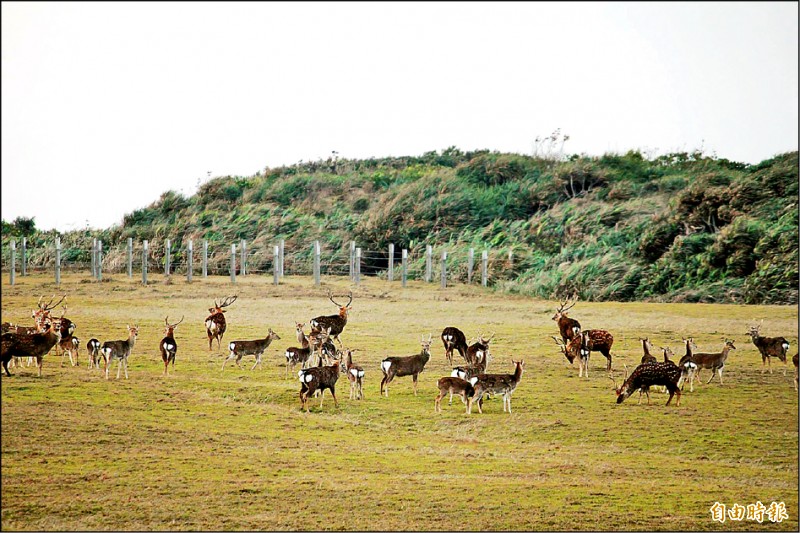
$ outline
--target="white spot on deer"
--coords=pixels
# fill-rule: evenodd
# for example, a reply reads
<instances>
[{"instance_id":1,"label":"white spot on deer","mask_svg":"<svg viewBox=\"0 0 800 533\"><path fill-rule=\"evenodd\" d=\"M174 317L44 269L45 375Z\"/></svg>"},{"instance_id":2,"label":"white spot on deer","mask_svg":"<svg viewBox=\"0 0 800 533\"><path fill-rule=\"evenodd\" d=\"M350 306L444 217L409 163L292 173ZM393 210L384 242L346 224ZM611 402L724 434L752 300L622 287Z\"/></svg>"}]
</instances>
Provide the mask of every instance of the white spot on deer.
<instances>
[{"instance_id":1,"label":"white spot on deer","mask_svg":"<svg viewBox=\"0 0 800 533\"><path fill-rule=\"evenodd\" d=\"M790 344L787 342L786 342L782 344L784 351L788 351L790 347Z\"/></svg>"},{"instance_id":2,"label":"white spot on deer","mask_svg":"<svg viewBox=\"0 0 800 533\"><path fill-rule=\"evenodd\" d=\"M164 342L163 346L166 351L172 351L175 347L173 344L166 342Z\"/></svg>"},{"instance_id":3,"label":"white spot on deer","mask_svg":"<svg viewBox=\"0 0 800 533\"><path fill-rule=\"evenodd\" d=\"M474 387L478 380L477 376L476 376L469 379L470 384Z\"/></svg>"},{"instance_id":4,"label":"white spot on deer","mask_svg":"<svg viewBox=\"0 0 800 533\"><path fill-rule=\"evenodd\" d=\"M459 375L459 371L458 369L454 369L451 373L451 377L460 377Z\"/></svg>"},{"instance_id":5,"label":"white spot on deer","mask_svg":"<svg viewBox=\"0 0 800 533\"><path fill-rule=\"evenodd\" d=\"M392 363L390 362L392 361L382 361L381 365L384 372L387 373L388 373Z\"/></svg>"},{"instance_id":6,"label":"white spot on deer","mask_svg":"<svg viewBox=\"0 0 800 533\"><path fill-rule=\"evenodd\" d=\"M365 374L365 371L363 370L359 371L358 372L357 378L363 378Z\"/></svg>"},{"instance_id":7,"label":"white spot on deer","mask_svg":"<svg viewBox=\"0 0 800 533\"><path fill-rule=\"evenodd\" d=\"M350 373L355 377L359 377L358 376L359 373L357 369L350 369Z\"/></svg>"},{"instance_id":8,"label":"white spot on deer","mask_svg":"<svg viewBox=\"0 0 800 533\"><path fill-rule=\"evenodd\" d=\"M231 342L229 345L229 349L231 352L235 351L235 342Z\"/></svg>"},{"instance_id":9,"label":"white spot on deer","mask_svg":"<svg viewBox=\"0 0 800 533\"><path fill-rule=\"evenodd\" d=\"M286 359L289 360L291 359L292 352L288 351L286 351L284 355L285 355Z\"/></svg>"},{"instance_id":10,"label":"white spot on deer","mask_svg":"<svg viewBox=\"0 0 800 533\"><path fill-rule=\"evenodd\" d=\"M576 326L573 326L572 330L573 330L574 335L576 335L576 336L580 334L580 328Z\"/></svg>"},{"instance_id":11,"label":"white spot on deer","mask_svg":"<svg viewBox=\"0 0 800 533\"><path fill-rule=\"evenodd\" d=\"M484 356L484 352L483 350L480 350L476 351L476 357L478 360L482 360Z\"/></svg>"},{"instance_id":12,"label":"white spot on deer","mask_svg":"<svg viewBox=\"0 0 800 533\"><path fill-rule=\"evenodd\" d=\"M311 374L306 374L303 376L303 380L307 383L308 383L313 380L313 375Z\"/></svg>"},{"instance_id":13,"label":"white spot on deer","mask_svg":"<svg viewBox=\"0 0 800 533\"><path fill-rule=\"evenodd\" d=\"M444 338L447 342L452 342L453 338L451 335L445 335Z\"/></svg>"}]
</instances>

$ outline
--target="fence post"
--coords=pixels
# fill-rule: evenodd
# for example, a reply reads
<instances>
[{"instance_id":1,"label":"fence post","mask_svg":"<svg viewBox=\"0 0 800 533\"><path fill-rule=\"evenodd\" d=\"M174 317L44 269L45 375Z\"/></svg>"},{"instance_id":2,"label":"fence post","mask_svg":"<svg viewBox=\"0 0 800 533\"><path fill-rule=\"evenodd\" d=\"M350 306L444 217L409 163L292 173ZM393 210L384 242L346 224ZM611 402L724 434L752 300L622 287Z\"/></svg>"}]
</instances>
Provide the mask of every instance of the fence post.
<instances>
[{"instance_id":1,"label":"fence post","mask_svg":"<svg viewBox=\"0 0 800 533\"><path fill-rule=\"evenodd\" d=\"M207 239L204 239L203 242L202 268L202 275L205 279L207 276L207 269L208 247L208 243Z\"/></svg>"},{"instance_id":2,"label":"fence post","mask_svg":"<svg viewBox=\"0 0 800 533\"><path fill-rule=\"evenodd\" d=\"M401 259L402 263L402 287L406 288L407 278L407 265L408 249L402 249Z\"/></svg>"},{"instance_id":3,"label":"fence post","mask_svg":"<svg viewBox=\"0 0 800 533\"><path fill-rule=\"evenodd\" d=\"M236 280L235 264L236 262L236 245L232 243L231 248L231 258L230 271L231 283L235 284Z\"/></svg>"},{"instance_id":4,"label":"fence post","mask_svg":"<svg viewBox=\"0 0 800 533\"><path fill-rule=\"evenodd\" d=\"M393 277L394 255L394 244L390 243L389 246L389 256L387 274L387 278L389 282L393 281Z\"/></svg>"},{"instance_id":5,"label":"fence post","mask_svg":"<svg viewBox=\"0 0 800 533\"><path fill-rule=\"evenodd\" d=\"M474 248L469 248L468 257L468 284L471 284L471 280L473 272L474 264Z\"/></svg>"},{"instance_id":6,"label":"fence post","mask_svg":"<svg viewBox=\"0 0 800 533\"><path fill-rule=\"evenodd\" d=\"M446 267L447 255L447 251L443 251L441 259L441 288L446 288Z\"/></svg>"},{"instance_id":7,"label":"fence post","mask_svg":"<svg viewBox=\"0 0 800 533\"><path fill-rule=\"evenodd\" d=\"M241 256L240 261L240 274L245 277L246 273L246 269L247 251L246 240L241 239L240 246L241 250L240 251Z\"/></svg>"},{"instance_id":8,"label":"fence post","mask_svg":"<svg viewBox=\"0 0 800 533\"><path fill-rule=\"evenodd\" d=\"M10 268L11 266L10 273L10 285L15 285L15 272L16 250L16 241L11 239L10 245L11 261Z\"/></svg>"},{"instance_id":9,"label":"fence post","mask_svg":"<svg viewBox=\"0 0 800 533\"><path fill-rule=\"evenodd\" d=\"M488 251L484 250L482 253L482 286L487 287L488 269Z\"/></svg>"},{"instance_id":10,"label":"fence post","mask_svg":"<svg viewBox=\"0 0 800 533\"><path fill-rule=\"evenodd\" d=\"M315 287L320 285L320 245L319 240L315 240L313 248L313 271Z\"/></svg>"},{"instance_id":11,"label":"fence post","mask_svg":"<svg viewBox=\"0 0 800 533\"><path fill-rule=\"evenodd\" d=\"M426 245L426 261L425 282L432 282L432 245Z\"/></svg>"},{"instance_id":12,"label":"fence post","mask_svg":"<svg viewBox=\"0 0 800 533\"><path fill-rule=\"evenodd\" d=\"M98 239L97 260L96 266L97 270L97 277L98 281L102 281L102 250L103 246L102 244L102 240Z\"/></svg>"},{"instance_id":13,"label":"fence post","mask_svg":"<svg viewBox=\"0 0 800 533\"><path fill-rule=\"evenodd\" d=\"M360 282L360 271L362 252L362 250L359 246L355 251L355 282L358 286Z\"/></svg>"},{"instance_id":14,"label":"fence post","mask_svg":"<svg viewBox=\"0 0 800 533\"><path fill-rule=\"evenodd\" d=\"M142 267L142 281L143 285L147 285L147 278L148 256L148 241L144 239L143 244Z\"/></svg>"},{"instance_id":15,"label":"fence post","mask_svg":"<svg viewBox=\"0 0 800 533\"><path fill-rule=\"evenodd\" d=\"M171 248L171 240L166 238L165 243L165 268L164 272L166 278L170 276Z\"/></svg>"},{"instance_id":16,"label":"fence post","mask_svg":"<svg viewBox=\"0 0 800 533\"><path fill-rule=\"evenodd\" d=\"M280 239L279 246L279 277L284 277L284 257L285 243L285 239Z\"/></svg>"},{"instance_id":17,"label":"fence post","mask_svg":"<svg viewBox=\"0 0 800 533\"><path fill-rule=\"evenodd\" d=\"M96 258L97 242L97 238L93 238L91 250L91 275L92 279L97 279L96 268Z\"/></svg>"},{"instance_id":18,"label":"fence post","mask_svg":"<svg viewBox=\"0 0 800 533\"><path fill-rule=\"evenodd\" d=\"M27 239L23 236L22 243L22 252L21 262L22 276L27 276Z\"/></svg>"},{"instance_id":19,"label":"fence post","mask_svg":"<svg viewBox=\"0 0 800 533\"><path fill-rule=\"evenodd\" d=\"M127 269L128 277L132 279L133 269L133 239L128 237L127 246Z\"/></svg>"},{"instance_id":20,"label":"fence post","mask_svg":"<svg viewBox=\"0 0 800 533\"><path fill-rule=\"evenodd\" d=\"M350 262L349 273L351 281L355 281L355 257L356 251L355 241L350 241Z\"/></svg>"},{"instance_id":21,"label":"fence post","mask_svg":"<svg viewBox=\"0 0 800 533\"><path fill-rule=\"evenodd\" d=\"M60 285L61 277L61 244L60 237L56 237L56 247L55 270L55 282L57 286Z\"/></svg>"},{"instance_id":22,"label":"fence post","mask_svg":"<svg viewBox=\"0 0 800 533\"><path fill-rule=\"evenodd\" d=\"M509 269L513 268L513 250L509 250L508 256L509 268Z\"/></svg>"},{"instance_id":23,"label":"fence post","mask_svg":"<svg viewBox=\"0 0 800 533\"><path fill-rule=\"evenodd\" d=\"M279 245L275 245L273 252L274 252L273 267L274 284L276 287L279 283L280 266L279 263L280 249Z\"/></svg>"},{"instance_id":24,"label":"fence post","mask_svg":"<svg viewBox=\"0 0 800 533\"><path fill-rule=\"evenodd\" d=\"M193 241L191 238L188 242L187 259L187 281L190 282L192 281L193 269Z\"/></svg>"}]
</instances>

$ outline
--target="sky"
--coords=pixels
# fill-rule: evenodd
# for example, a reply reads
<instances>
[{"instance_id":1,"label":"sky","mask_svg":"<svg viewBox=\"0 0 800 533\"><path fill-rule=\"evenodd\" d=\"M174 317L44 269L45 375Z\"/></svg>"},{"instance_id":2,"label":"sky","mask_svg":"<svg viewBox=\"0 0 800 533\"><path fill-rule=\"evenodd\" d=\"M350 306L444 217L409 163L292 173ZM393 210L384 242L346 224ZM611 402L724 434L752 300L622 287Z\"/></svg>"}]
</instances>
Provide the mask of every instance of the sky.
<instances>
[{"instance_id":1,"label":"sky","mask_svg":"<svg viewBox=\"0 0 800 533\"><path fill-rule=\"evenodd\" d=\"M700 150L709 155L752 164L798 148L798 4L794 2L625 3L469 2L416 3L216 2L3 3L2 8L2 219L33 218L38 229L64 231L120 225L124 215L151 204L169 189L191 197L200 184L215 176L251 176L267 168L328 158L334 152L346 159L416 155L449 148L533 154L536 140L558 130L569 137L564 152L594 156L638 150L650 157L677 151Z\"/></svg>"}]
</instances>

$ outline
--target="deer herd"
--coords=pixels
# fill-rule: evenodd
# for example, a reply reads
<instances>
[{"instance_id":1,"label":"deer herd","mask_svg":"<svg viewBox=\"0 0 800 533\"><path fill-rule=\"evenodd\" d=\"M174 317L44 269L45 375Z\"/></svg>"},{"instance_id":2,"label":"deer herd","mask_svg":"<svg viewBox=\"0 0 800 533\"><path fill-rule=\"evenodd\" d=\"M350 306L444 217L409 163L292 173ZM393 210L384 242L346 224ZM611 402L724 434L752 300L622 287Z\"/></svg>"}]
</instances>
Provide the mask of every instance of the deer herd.
<instances>
[{"instance_id":1,"label":"deer herd","mask_svg":"<svg viewBox=\"0 0 800 533\"><path fill-rule=\"evenodd\" d=\"M722 348L716 352L698 352L692 337L682 339L685 354L675 363L670 347L662 347L662 362L652 352L656 350L648 338L640 338L643 353L640 364L628 375L627 366L620 386L612 369L613 334L603 329L584 329L578 321L567 314L578 301L574 295L560 303L551 319L557 323L559 336L551 336L571 365L578 360L578 379L589 379L589 360L592 352L600 352L606 359L606 373L613 383L617 403L621 403L637 391L650 402L650 387L662 387L669 395L666 406L677 396L676 405L680 404L681 392L688 380L691 393L702 369L711 370L707 385L716 377L723 385L723 369L731 351L737 349L732 339L724 339ZM284 350L286 378L296 365L301 365L297 375L301 385L299 396L301 409L309 410L309 398L319 393L321 409L324 401L324 391L328 390L338 408L335 387L341 373L346 375L350 385L350 400L363 400L364 367L353 362L353 355L357 350L343 347L341 336L347 324L353 296L351 292L343 306L329 292L328 299L339 309L337 314L316 317L309 320L310 331L305 333L306 323L295 322L297 346L288 347ZM525 364L523 360L513 361L511 373L488 373L491 356L490 344L495 335L480 334L470 343L460 329L449 325L440 334L447 364L453 368L451 374L438 379L433 409L440 413L442 400L449 395L449 405L456 394L465 405L467 415L475 405L481 414L484 399L497 395L503 398L503 411L511 414L511 398L521 379ZM40 296L36 309L32 310L33 327L3 323L1 359L6 376L11 376L9 366L37 363L37 376L42 376L42 359L54 348L61 356L61 367L68 356L71 366L77 366L80 342L74 333L78 326L66 317L66 294L54 303L55 295L45 304ZM101 368L107 380L113 364L117 363L117 380L122 370L128 380L128 360L135 346L139 331L139 325L127 325L127 338L102 342L93 337L86 343L89 370ZM419 377L432 357L432 334L420 338L420 352L412 355L386 357L381 362L380 397L389 397L389 384L397 377L411 376L416 397ZM783 363L785 377L790 343L783 337L765 337L761 335L762 322L750 326L747 332L762 358L762 373L768 370L772 374L771 359L776 358ZM264 338L230 341L227 346L229 353L223 360L221 370L232 360L239 367L243 356L253 356L255 360L251 370L260 365L266 349L281 337L270 328ZM234 294L211 306L204 322L210 351L215 338L219 350L227 327L224 312L239 296ZM167 315L164 320L164 338L158 343L165 376L171 364L174 370L178 347L174 332L185 317L172 324ZM792 359L795 370L794 387L798 391L798 356L796 352ZM455 352L464 360L464 365L452 366ZM60 304L64 310L58 318L51 313Z\"/></svg>"}]
</instances>

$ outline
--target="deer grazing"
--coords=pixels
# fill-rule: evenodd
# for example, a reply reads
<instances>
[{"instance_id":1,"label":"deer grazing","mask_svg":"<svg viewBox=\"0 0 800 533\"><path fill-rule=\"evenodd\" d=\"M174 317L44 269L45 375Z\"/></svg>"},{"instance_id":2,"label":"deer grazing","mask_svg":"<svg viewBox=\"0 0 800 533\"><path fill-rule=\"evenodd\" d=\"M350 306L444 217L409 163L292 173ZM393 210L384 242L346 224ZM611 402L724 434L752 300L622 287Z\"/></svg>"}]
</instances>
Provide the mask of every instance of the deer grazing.
<instances>
[{"instance_id":1,"label":"deer grazing","mask_svg":"<svg viewBox=\"0 0 800 533\"><path fill-rule=\"evenodd\" d=\"M468 345L466 356L465 358L468 365L474 365L478 363L483 359L489 357L489 344L495 335L493 334L486 338L483 334L480 334L476 342L469 346Z\"/></svg>"},{"instance_id":2,"label":"deer grazing","mask_svg":"<svg viewBox=\"0 0 800 533\"><path fill-rule=\"evenodd\" d=\"M655 362L641 364L627 377L627 370L622 386L618 386L613 374L609 371L609 377L614 383L614 389L617 395L616 403L620 404L637 390L644 390L647 394L648 405L650 404L649 387L656 385L661 385L666 387L670 395L666 405L669 405L674 395L677 394L676 406L679 406L681 393L677 385L681 375L681 369L673 363Z\"/></svg>"},{"instance_id":3,"label":"deer grazing","mask_svg":"<svg viewBox=\"0 0 800 533\"><path fill-rule=\"evenodd\" d=\"M465 335L461 330L455 327L445 327L441 334L441 338L443 342L445 350L445 354L449 365L452 365L453 351L457 350L463 359L467 360L467 353L468 347Z\"/></svg>"},{"instance_id":4,"label":"deer grazing","mask_svg":"<svg viewBox=\"0 0 800 533\"><path fill-rule=\"evenodd\" d=\"M60 339L60 330L48 326L47 331L40 333L26 334L22 335L13 333L8 333L2 334L2 341L0 344L0 360L7 376L11 376L8 368L8 364L12 357L22 358L23 357L31 357L35 358L37 362L38 376L41 377L43 357L57 344Z\"/></svg>"},{"instance_id":5,"label":"deer grazing","mask_svg":"<svg viewBox=\"0 0 800 533\"><path fill-rule=\"evenodd\" d=\"M511 360L515 367L513 374L484 374L471 378L470 382L474 388L474 393L468 402L468 412L471 412L471 407L474 402L478 401L478 412L482 413L483 396L486 394L495 394L502 395L503 399L503 411L511 414L511 397L521 379L524 369L524 360L516 361Z\"/></svg>"},{"instance_id":6,"label":"deer grazing","mask_svg":"<svg viewBox=\"0 0 800 533\"><path fill-rule=\"evenodd\" d=\"M321 392L320 410L322 408L325 389L329 389L336 405L338 409L338 402L335 395L335 385L339 377L340 363L335 361L334 365L313 367L297 371L301 385L300 395L301 409L305 407L306 411L309 412L308 402L308 398L317 391Z\"/></svg>"},{"instance_id":7,"label":"deer grazing","mask_svg":"<svg viewBox=\"0 0 800 533\"><path fill-rule=\"evenodd\" d=\"M382 397L385 394L387 398L389 394L388 384L396 377L412 376L413 380L414 395L417 396L417 385L418 377L431 357L430 349L432 342L432 336L430 333L428 339L421 338L421 353L410 356L402 356L388 357L382 360L381 365L381 369L384 375L380 385L380 393Z\"/></svg>"},{"instance_id":8,"label":"deer grazing","mask_svg":"<svg viewBox=\"0 0 800 533\"><path fill-rule=\"evenodd\" d=\"M572 364L577 357L579 363L579 377L583 377L584 370L588 379L588 369L590 354L591 353L587 346L588 340L588 332L582 332L580 335L573 337L566 346L561 338L551 336L559 347L569 362Z\"/></svg>"},{"instance_id":9,"label":"deer grazing","mask_svg":"<svg viewBox=\"0 0 800 533\"><path fill-rule=\"evenodd\" d=\"M452 396L455 394L461 397L463 402L466 406L466 414L471 414L471 399L475 393L475 389L470 382L458 377L449 376L438 379L437 385L439 392L435 398L435 412L441 412L441 400L445 395L449 394L452 402Z\"/></svg>"},{"instance_id":10,"label":"deer grazing","mask_svg":"<svg viewBox=\"0 0 800 533\"><path fill-rule=\"evenodd\" d=\"M91 338L87 343L87 349L89 360L89 369L95 368L99 369L99 360L102 356L105 365L106 360L104 355L101 350L101 344L99 340L95 338Z\"/></svg>"},{"instance_id":11,"label":"deer grazing","mask_svg":"<svg viewBox=\"0 0 800 533\"><path fill-rule=\"evenodd\" d=\"M161 341L159 345L162 360L164 363L164 375L168 375L168 367L171 362L174 370L174 367L177 350L177 343L174 338L174 329L185 319L184 315L176 324L170 324L168 320L168 315L165 318L165 336Z\"/></svg>"},{"instance_id":12,"label":"deer grazing","mask_svg":"<svg viewBox=\"0 0 800 533\"><path fill-rule=\"evenodd\" d=\"M253 370L260 364L263 353L273 340L279 340L280 338L270 327L268 333L264 339L250 340L237 340L229 343L230 355L223 361L222 368L223 371L227 361L235 359L235 364L240 367L240 361L244 355L255 355L255 362L251 370Z\"/></svg>"},{"instance_id":13,"label":"deer grazing","mask_svg":"<svg viewBox=\"0 0 800 533\"><path fill-rule=\"evenodd\" d=\"M214 306L209 309L210 314L205 320L205 325L207 332L209 347L210 351L212 348L212 340L215 339L218 341L218 349L220 348L222 339L226 330L226 320L224 314L227 310L223 309L235 302L239 295L233 295L225 298L222 303L218 304L216 298L214 301Z\"/></svg>"},{"instance_id":14,"label":"deer grazing","mask_svg":"<svg viewBox=\"0 0 800 533\"><path fill-rule=\"evenodd\" d=\"M776 357L784 363L784 376L786 375L787 353L790 347L790 343L783 337L766 337L760 336L760 329L763 324L763 319L760 324L750 326L748 333L751 337L753 343L758 349L762 357L762 374L765 369L765 365L768 365L770 373L772 373L771 364L771 358Z\"/></svg>"},{"instance_id":15,"label":"deer grazing","mask_svg":"<svg viewBox=\"0 0 800 533\"><path fill-rule=\"evenodd\" d=\"M105 378L108 379L109 375L109 370L115 360L118 360L116 380L120 378L120 369L124 366L125 379L128 379L128 359L135 344L138 334L139 329L138 325L131 326L127 325L129 335L127 340L121 340L107 341L102 344L101 351L106 359L105 370Z\"/></svg>"},{"instance_id":16,"label":"deer grazing","mask_svg":"<svg viewBox=\"0 0 800 533\"><path fill-rule=\"evenodd\" d=\"M352 353L354 350L346 349L340 365L341 365L340 371L347 373L346 374L350 383L350 395L349 399L354 399L358 400L363 399L363 379L365 375L365 372L363 368L353 363L352 358Z\"/></svg>"},{"instance_id":17,"label":"deer grazing","mask_svg":"<svg viewBox=\"0 0 800 533\"><path fill-rule=\"evenodd\" d=\"M288 377L289 368L293 369L296 364L301 363L301 368L305 368L308 362L312 352L312 348L308 338L303 331L305 324L303 323L296 323L296 330L297 340L301 343L301 347L291 347L287 348L284 354L286 359L286 370L285 377Z\"/></svg>"},{"instance_id":18,"label":"deer grazing","mask_svg":"<svg viewBox=\"0 0 800 533\"><path fill-rule=\"evenodd\" d=\"M613 337L607 330L591 329L583 332L585 334L582 338L581 344L590 351L600 352L607 360L607 371L610 372L612 364L612 357L610 351L614 341ZM576 342L574 338L571 342Z\"/></svg>"},{"instance_id":19,"label":"deer grazing","mask_svg":"<svg viewBox=\"0 0 800 533\"><path fill-rule=\"evenodd\" d=\"M718 373L720 384L723 384L722 377L722 371L730 350L735 350L734 341L726 339L723 349L719 352L709 353L693 353L690 360L697 365L697 370L706 368L711 369L711 378L705 383L708 384L712 381L714 376Z\"/></svg>"},{"instance_id":20,"label":"deer grazing","mask_svg":"<svg viewBox=\"0 0 800 533\"><path fill-rule=\"evenodd\" d=\"M578 321L567 316L566 312L572 308L577 302L577 298L574 294L573 297L567 299L557 308L552 320L556 321L558 326L562 341L565 345L573 338L579 335L581 331L581 327Z\"/></svg>"},{"instance_id":21,"label":"deer grazing","mask_svg":"<svg viewBox=\"0 0 800 533\"><path fill-rule=\"evenodd\" d=\"M352 309L349 304L353 301L352 292L350 292L348 302L343 306L333 300L332 296L329 292L328 296L331 302L339 308L339 312L337 315L319 316L310 320L310 325L312 329L312 333L324 331L330 329L329 335L332 339L336 339L339 343L340 347L342 346L339 336L342 332L347 322L348 316L348 312Z\"/></svg>"}]
</instances>

